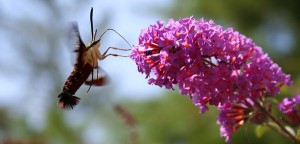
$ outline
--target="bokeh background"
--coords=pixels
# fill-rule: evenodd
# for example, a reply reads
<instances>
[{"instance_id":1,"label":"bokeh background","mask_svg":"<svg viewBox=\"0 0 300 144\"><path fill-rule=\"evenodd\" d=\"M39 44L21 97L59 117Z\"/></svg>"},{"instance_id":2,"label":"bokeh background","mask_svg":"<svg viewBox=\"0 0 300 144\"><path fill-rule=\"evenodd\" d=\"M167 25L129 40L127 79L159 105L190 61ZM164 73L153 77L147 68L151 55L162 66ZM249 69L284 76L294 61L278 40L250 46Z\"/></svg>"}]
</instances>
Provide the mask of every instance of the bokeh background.
<instances>
[{"instance_id":1,"label":"bokeh background","mask_svg":"<svg viewBox=\"0 0 300 144\"><path fill-rule=\"evenodd\" d=\"M71 111L64 111L57 107L57 95L61 92L63 84L71 71L73 62L72 49L68 36L70 21L77 21L83 41L87 43L91 40L89 16L90 7L94 7L94 28L98 28L98 34L109 28L115 29L132 44L137 44L140 30L159 20L167 21L170 17L175 19L193 16L199 18L213 19L216 23L222 25L226 28L231 27L251 38L267 52L273 60L281 66L284 72L291 74L294 84L291 88L285 87L277 98L280 99L300 92L300 12L298 0L238 0L188 0L184 1L178 0L112 0L108 1L54 0L50 1L26 0L22 1L12 0L0 0L0 144L33 144L120 144L132 143L153 144L191 144L224 143L225 139L219 136L219 126L215 123L218 113L213 107L205 114L199 114L198 110L187 97L179 95L177 90L172 91L149 85L142 74L138 73L135 63L128 58L122 58L110 57L99 63L109 76L110 83L106 86L100 88L94 87L87 93L88 86L84 86L76 93L83 100ZM289 140L276 133L271 131L260 137L255 136L255 126L248 124L239 129L233 136L231 143L292 143ZM130 48L119 35L109 31L101 41L101 52L110 46L125 48ZM113 109L114 105L121 105L134 118L136 135L132 136L132 126L123 122L124 118ZM129 53L111 51L115 53L129 55Z\"/></svg>"}]
</instances>

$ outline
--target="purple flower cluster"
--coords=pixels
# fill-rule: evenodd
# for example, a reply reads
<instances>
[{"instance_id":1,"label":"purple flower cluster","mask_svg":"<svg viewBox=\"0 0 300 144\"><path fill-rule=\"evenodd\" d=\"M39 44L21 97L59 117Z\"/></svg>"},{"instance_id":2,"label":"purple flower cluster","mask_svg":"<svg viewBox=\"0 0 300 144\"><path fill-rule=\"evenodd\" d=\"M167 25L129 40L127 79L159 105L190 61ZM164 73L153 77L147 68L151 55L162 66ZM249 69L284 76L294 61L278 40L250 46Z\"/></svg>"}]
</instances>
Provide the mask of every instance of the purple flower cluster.
<instances>
[{"instance_id":1,"label":"purple flower cluster","mask_svg":"<svg viewBox=\"0 0 300 144\"><path fill-rule=\"evenodd\" d=\"M245 123L247 114L245 114L246 111L248 107L245 105L240 106L234 105L230 103L227 103L225 104L219 108L221 111L218 117L218 119L217 123L221 125L220 130L220 135L224 137L226 137L226 142L230 141L231 135L241 126Z\"/></svg>"},{"instance_id":2,"label":"purple flower cluster","mask_svg":"<svg viewBox=\"0 0 300 144\"><path fill-rule=\"evenodd\" d=\"M279 104L278 105L279 110L283 113L286 114L289 119L288 121L286 118L282 118L282 120L292 126L299 126L300 124L300 95L296 95L292 98L284 98L282 102Z\"/></svg>"},{"instance_id":3,"label":"purple flower cluster","mask_svg":"<svg viewBox=\"0 0 300 144\"><path fill-rule=\"evenodd\" d=\"M222 26L214 24L213 20L207 21L203 19L196 20L192 17L181 19L177 21L170 19L166 25L161 20L141 31L138 45L134 46L130 57L136 62L139 72L144 73L148 79L148 83L171 89L174 85L178 86L180 94L186 95L193 100L194 104L200 108L201 114L208 110L207 104L217 106L221 111L218 122L221 124L221 135L227 137L228 141L233 131L237 121L227 114L232 112L235 104L244 103L247 99L256 100L264 96L272 96L279 93L280 86L291 84L290 76L283 73L280 67L271 60L267 54L263 53L262 49L254 43L248 38L231 28L225 29Z\"/></svg>"},{"instance_id":4,"label":"purple flower cluster","mask_svg":"<svg viewBox=\"0 0 300 144\"><path fill-rule=\"evenodd\" d=\"M219 111L220 109L220 114L219 114L217 123L221 126L220 131L220 135L224 137L226 137L226 142L230 141L231 136L237 129L248 121L252 123L259 124L263 123L266 119L265 115L260 111L256 109L258 108L254 105L254 103L251 99L247 98L246 100L241 103L235 104L228 102L223 105L218 107Z\"/></svg>"},{"instance_id":5,"label":"purple flower cluster","mask_svg":"<svg viewBox=\"0 0 300 144\"><path fill-rule=\"evenodd\" d=\"M237 32L230 28L224 30L221 25L215 25L213 21L205 21L204 19L196 20L192 17L176 20L170 19L168 25L160 21L142 30L139 39L139 44L134 47L130 56L136 63L138 67L138 71L146 74L146 78L149 78L148 83L157 85L161 87L164 86L168 89L173 88L174 84L178 85L180 93L187 95L193 100L195 105L199 106L202 113L207 110L207 104L218 106L223 104L229 101L233 103L242 101L246 98L255 99L266 94L271 96L279 93L279 88L285 84L291 85L290 76L283 73L278 65L273 63L267 54L263 53L261 48L253 43L252 40Z\"/></svg>"}]
</instances>

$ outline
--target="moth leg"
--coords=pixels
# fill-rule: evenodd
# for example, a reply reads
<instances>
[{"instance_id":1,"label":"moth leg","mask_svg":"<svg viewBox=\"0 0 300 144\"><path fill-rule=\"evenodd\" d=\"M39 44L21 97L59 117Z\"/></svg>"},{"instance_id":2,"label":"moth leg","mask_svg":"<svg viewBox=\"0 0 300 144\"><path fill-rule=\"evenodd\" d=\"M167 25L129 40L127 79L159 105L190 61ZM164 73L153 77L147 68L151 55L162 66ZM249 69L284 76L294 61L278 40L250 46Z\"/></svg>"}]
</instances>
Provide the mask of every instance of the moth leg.
<instances>
[{"instance_id":1,"label":"moth leg","mask_svg":"<svg viewBox=\"0 0 300 144\"><path fill-rule=\"evenodd\" d=\"M107 54L107 52L111 49L125 51L130 51L132 49L125 49L113 47L108 47L110 48L107 48L105 52L104 52L102 56L108 55Z\"/></svg>"},{"instance_id":2,"label":"moth leg","mask_svg":"<svg viewBox=\"0 0 300 144\"><path fill-rule=\"evenodd\" d=\"M87 94L91 88L92 84L93 83L91 83L87 91ZM92 82L93 80L93 76L94 72L93 69L91 73L92 77ZM92 65L94 65L93 63ZM97 69L98 71L98 68Z\"/></svg>"},{"instance_id":3,"label":"moth leg","mask_svg":"<svg viewBox=\"0 0 300 144\"><path fill-rule=\"evenodd\" d=\"M117 54L107 54L102 56L102 60L109 56L123 57L128 57L130 56L126 56Z\"/></svg>"}]
</instances>

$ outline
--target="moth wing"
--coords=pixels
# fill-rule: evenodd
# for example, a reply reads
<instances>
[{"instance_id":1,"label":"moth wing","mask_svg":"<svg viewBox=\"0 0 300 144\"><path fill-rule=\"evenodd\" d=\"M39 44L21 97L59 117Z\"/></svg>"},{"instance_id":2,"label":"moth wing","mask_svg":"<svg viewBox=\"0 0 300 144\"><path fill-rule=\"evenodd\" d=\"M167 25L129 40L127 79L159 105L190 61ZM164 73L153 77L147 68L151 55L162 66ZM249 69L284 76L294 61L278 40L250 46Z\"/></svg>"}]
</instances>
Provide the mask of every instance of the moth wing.
<instances>
[{"instance_id":1,"label":"moth wing","mask_svg":"<svg viewBox=\"0 0 300 144\"><path fill-rule=\"evenodd\" d=\"M94 68L93 72L90 74L88 78L85 82L86 85L95 86L102 86L106 85L108 81L108 77L105 71L98 66L97 68Z\"/></svg>"},{"instance_id":2,"label":"moth wing","mask_svg":"<svg viewBox=\"0 0 300 144\"><path fill-rule=\"evenodd\" d=\"M69 40L72 45L71 46L72 49L70 49L74 52L74 56L72 56L75 60L75 64L79 64L77 65L82 66L86 63L85 62L84 54L86 47L81 38L77 22L71 22L71 28L69 34Z\"/></svg>"}]
</instances>

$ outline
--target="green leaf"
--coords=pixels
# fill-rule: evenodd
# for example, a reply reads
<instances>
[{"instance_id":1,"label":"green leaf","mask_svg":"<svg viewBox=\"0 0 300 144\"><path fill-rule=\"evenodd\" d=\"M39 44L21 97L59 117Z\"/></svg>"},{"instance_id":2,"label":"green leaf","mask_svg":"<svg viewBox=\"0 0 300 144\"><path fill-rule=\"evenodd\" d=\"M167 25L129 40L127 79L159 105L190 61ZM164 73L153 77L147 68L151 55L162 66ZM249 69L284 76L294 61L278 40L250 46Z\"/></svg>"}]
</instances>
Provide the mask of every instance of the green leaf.
<instances>
[{"instance_id":1,"label":"green leaf","mask_svg":"<svg viewBox=\"0 0 300 144\"><path fill-rule=\"evenodd\" d=\"M298 127L297 132L296 139L299 140L300 140L300 127Z\"/></svg>"},{"instance_id":2,"label":"green leaf","mask_svg":"<svg viewBox=\"0 0 300 144\"><path fill-rule=\"evenodd\" d=\"M259 138L263 136L263 134L264 134L270 130L271 129L267 126L263 125L258 125L257 127L256 125L255 131L255 135Z\"/></svg>"}]
</instances>

